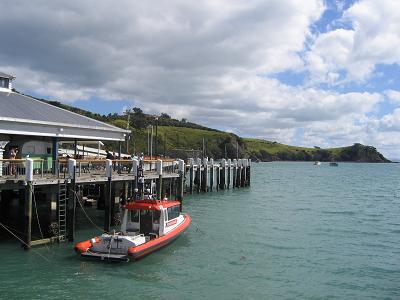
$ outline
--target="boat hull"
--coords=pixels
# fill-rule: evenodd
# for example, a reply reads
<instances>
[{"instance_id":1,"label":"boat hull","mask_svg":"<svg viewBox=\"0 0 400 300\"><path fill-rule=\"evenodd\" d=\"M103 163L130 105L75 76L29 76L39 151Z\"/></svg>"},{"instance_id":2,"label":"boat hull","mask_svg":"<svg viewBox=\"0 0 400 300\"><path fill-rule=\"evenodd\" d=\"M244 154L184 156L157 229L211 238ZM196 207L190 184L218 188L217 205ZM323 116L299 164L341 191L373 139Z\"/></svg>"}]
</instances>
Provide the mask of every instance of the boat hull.
<instances>
[{"instance_id":1,"label":"boat hull","mask_svg":"<svg viewBox=\"0 0 400 300\"><path fill-rule=\"evenodd\" d=\"M87 258L104 261L123 261L121 262L135 261L169 244L178 238L189 226L191 222L191 219L189 215L184 215L184 221L180 225L170 232L160 237L151 240L141 245L129 248L126 254L116 253L111 252L109 253L101 253L90 251L92 244L91 240L87 240L76 244L75 249L76 252L81 254L82 257Z\"/></svg>"}]
</instances>

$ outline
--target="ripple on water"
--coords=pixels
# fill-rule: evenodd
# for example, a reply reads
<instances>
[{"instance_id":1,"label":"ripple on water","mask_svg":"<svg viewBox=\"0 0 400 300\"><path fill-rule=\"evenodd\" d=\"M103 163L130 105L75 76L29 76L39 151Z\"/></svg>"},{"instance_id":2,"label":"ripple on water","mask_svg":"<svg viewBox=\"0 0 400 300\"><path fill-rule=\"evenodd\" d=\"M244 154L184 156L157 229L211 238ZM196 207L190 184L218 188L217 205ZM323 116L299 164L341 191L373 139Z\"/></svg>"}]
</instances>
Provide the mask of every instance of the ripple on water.
<instances>
[{"instance_id":1,"label":"ripple on water","mask_svg":"<svg viewBox=\"0 0 400 300\"><path fill-rule=\"evenodd\" d=\"M3 259L0 269L0 298L19 299L25 298L34 299L120 298L189 299L344 299L400 299L399 279L400 275L400 194L398 184L399 164L376 165L370 164L341 164L339 168L320 167L316 168L310 163L260 163L252 166L252 184L250 188L187 196L184 202L184 209L192 216L192 225L186 234L169 246L136 263L122 264L107 264L79 260L73 253L71 244L54 245L49 249L57 255L46 254L46 249L40 250L51 258L51 263L45 263L33 252L20 251L17 243L1 244L0 255ZM82 226L77 233L77 241L96 234L95 229ZM99 211L98 220L102 219L103 212Z\"/></svg>"}]
</instances>

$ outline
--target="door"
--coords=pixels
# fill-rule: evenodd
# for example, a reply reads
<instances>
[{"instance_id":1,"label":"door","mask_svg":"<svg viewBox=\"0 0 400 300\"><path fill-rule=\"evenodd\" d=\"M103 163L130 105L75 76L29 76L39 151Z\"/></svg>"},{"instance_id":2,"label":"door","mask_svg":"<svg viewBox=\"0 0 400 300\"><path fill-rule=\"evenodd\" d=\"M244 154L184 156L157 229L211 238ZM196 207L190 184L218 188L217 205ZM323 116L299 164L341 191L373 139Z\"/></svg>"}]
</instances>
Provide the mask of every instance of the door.
<instances>
[{"instance_id":1,"label":"door","mask_svg":"<svg viewBox=\"0 0 400 300\"><path fill-rule=\"evenodd\" d=\"M141 210L140 213L140 233L147 234L152 232L152 211L150 210Z\"/></svg>"}]
</instances>

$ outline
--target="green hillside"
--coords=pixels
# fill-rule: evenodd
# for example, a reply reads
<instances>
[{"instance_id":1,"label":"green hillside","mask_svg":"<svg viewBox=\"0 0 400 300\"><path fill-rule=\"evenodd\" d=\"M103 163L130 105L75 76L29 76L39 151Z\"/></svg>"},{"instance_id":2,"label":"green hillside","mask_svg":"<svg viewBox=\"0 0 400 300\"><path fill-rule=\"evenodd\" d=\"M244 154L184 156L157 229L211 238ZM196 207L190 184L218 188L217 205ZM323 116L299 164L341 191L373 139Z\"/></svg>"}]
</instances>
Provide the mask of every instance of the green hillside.
<instances>
[{"instance_id":1,"label":"green hillside","mask_svg":"<svg viewBox=\"0 0 400 300\"><path fill-rule=\"evenodd\" d=\"M233 134L219 131L212 131L200 129L170 126L158 126L157 131L157 135L154 139L153 156L157 148L157 154L162 155L185 158L203 155L203 141L204 143L204 156L216 158L226 157L228 158L247 157L257 161L275 161L279 160L290 161L345 161L368 162L390 162L373 147L356 144L347 147L326 149L298 147L286 145L279 143L270 141L246 138L241 138ZM147 130L138 130L133 129L133 140L131 143L132 151L134 147L136 152L147 152ZM155 134L155 128L153 132Z\"/></svg>"},{"instance_id":2,"label":"green hillside","mask_svg":"<svg viewBox=\"0 0 400 300\"><path fill-rule=\"evenodd\" d=\"M315 148L310 148L291 146L269 141L254 139L245 139L246 153L249 157L263 161L285 160L286 161L342 161L365 162L390 162L372 146L367 146L357 143L351 146L338 148L322 149L317 147Z\"/></svg>"},{"instance_id":3,"label":"green hillside","mask_svg":"<svg viewBox=\"0 0 400 300\"><path fill-rule=\"evenodd\" d=\"M134 108L124 115L117 114L99 115L55 101L46 101L47 103L70 110L101 121L109 123L124 129L129 128L132 133L128 144L130 153L141 153L148 154L148 144L152 125L153 129L153 155L185 158L206 156L212 158L227 158L246 157L258 161L274 161L278 160L293 161L333 161L378 162L390 162L372 146L365 146L358 143L347 147L326 149L291 146L272 141L248 138L242 138L234 134L220 131L189 122L185 119L179 120L171 118L168 114L163 113L158 116L145 114L140 108ZM116 145L112 143L106 143L107 147L116 149Z\"/></svg>"}]
</instances>

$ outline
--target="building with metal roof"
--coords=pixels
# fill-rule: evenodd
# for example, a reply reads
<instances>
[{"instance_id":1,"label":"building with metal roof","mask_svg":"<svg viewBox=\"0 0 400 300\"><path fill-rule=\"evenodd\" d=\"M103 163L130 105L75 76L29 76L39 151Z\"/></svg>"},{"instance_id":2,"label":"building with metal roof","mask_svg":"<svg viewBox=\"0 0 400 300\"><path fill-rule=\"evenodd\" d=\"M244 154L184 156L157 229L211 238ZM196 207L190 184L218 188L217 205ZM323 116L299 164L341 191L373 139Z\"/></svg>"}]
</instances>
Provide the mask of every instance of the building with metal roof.
<instances>
[{"instance_id":1,"label":"building with metal roof","mask_svg":"<svg viewBox=\"0 0 400 300\"><path fill-rule=\"evenodd\" d=\"M76 139L95 140L124 141L126 135L129 131L86 117L33 98L12 91L10 88L3 88L0 92L0 138L4 139L14 135L48 137L55 137L61 140L72 140ZM5 73L0 73L0 77Z\"/></svg>"},{"instance_id":2,"label":"building with metal roof","mask_svg":"<svg viewBox=\"0 0 400 300\"><path fill-rule=\"evenodd\" d=\"M124 141L130 131L119 128L61 108L57 107L45 102L16 92L12 90L11 83L16 77L0 72L0 149L0 160L3 156L3 150L9 151L14 148L18 148L21 156L46 155L52 157L52 160L56 160L58 155L58 143L64 141L73 141L76 143L83 140L102 141Z\"/></svg>"}]
</instances>

